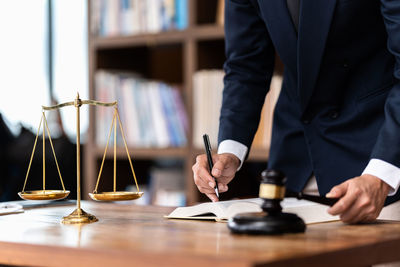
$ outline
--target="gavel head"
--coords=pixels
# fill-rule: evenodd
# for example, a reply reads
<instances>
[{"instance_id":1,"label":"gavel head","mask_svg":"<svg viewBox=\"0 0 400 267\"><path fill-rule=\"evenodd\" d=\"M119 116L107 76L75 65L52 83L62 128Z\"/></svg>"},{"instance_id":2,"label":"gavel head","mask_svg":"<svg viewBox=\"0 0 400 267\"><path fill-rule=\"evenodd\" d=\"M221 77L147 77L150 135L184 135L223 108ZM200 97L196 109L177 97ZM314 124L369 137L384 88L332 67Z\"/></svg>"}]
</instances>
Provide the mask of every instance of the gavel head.
<instances>
[{"instance_id":1,"label":"gavel head","mask_svg":"<svg viewBox=\"0 0 400 267\"><path fill-rule=\"evenodd\" d=\"M263 199L263 203L261 207L267 214L272 215L280 214L282 210L280 203L285 197L285 193L286 187L285 188L286 180L286 176L282 172L275 170L266 170L261 173L262 178L261 185L260 183L259 198Z\"/></svg>"}]
</instances>

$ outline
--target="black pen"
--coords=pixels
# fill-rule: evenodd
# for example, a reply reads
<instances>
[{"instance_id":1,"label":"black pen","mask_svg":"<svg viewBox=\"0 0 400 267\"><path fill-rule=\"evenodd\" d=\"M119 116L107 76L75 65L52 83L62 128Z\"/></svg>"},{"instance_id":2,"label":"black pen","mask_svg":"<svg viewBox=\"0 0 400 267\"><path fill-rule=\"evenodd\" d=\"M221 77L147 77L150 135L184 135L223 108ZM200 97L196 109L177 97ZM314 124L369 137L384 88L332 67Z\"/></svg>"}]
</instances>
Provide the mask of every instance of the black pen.
<instances>
[{"instance_id":1,"label":"black pen","mask_svg":"<svg viewBox=\"0 0 400 267\"><path fill-rule=\"evenodd\" d=\"M329 198L313 195L303 194L305 193L299 192L294 192L287 190L286 189L285 197L295 197L298 199L303 199L318 203L325 205L332 206L340 199L338 198Z\"/></svg>"},{"instance_id":2,"label":"black pen","mask_svg":"<svg viewBox=\"0 0 400 267\"><path fill-rule=\"evenodd\" d=\"M207 159L211 176L213 177L215 182L215 186L214 189L217 197L219 198L219 194L218 185L216 178L211 174L213 166L212 156L211 151L211 146L209 138L210 137L206 134L204 134L203 137L205 149L207 157Z\"/></svg>"}]
</instances>

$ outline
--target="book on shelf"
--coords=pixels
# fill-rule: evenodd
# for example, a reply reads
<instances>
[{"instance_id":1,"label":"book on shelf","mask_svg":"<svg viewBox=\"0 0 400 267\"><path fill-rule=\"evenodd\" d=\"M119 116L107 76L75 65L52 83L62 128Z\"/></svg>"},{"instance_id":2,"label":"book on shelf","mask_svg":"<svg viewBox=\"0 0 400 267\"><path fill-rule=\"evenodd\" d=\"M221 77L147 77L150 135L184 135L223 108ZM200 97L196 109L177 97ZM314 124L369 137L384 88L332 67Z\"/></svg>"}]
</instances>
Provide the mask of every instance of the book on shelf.
<instances>
[{"instance_id":1,"label":"book on shelf","mask_svg":"<svg viewBox=\"0 0 400 267\"><path fill-rule=\"evenodd\" d=\"M133 35L143 33L156 33L162 31L175 30L183 30L187 28L188 24L188 0L91 0L91 30L92 34L102 36Z\"/></svg>"},{"instance_id":2,"label":"book on shelf","mask_svg":"<svg viewBox=\"0 0 400 267\"><path fill-rule=\"evenodd\" d=\"M257 212L262 212L261 208L262 200L259 198L253 198L251 199L229 200L230 201L210 202L202 203L197 205L185 207L179 207L164 217L171 219L203 220L227 221L229 219L240 213ZM327 213L327 206L305 200L299 200L295 198L285 198L281 203L284 212L295 213L304 220L306 224L339 220L339 216L333 216Z\"/></svg>"},{"instance_id":3,"label":"book on shelf","mask_svg":"<svg viewBox=\"0 0 400 267\"><path fill-rule=\"evenodd\" d=\"M193 77L193 145L197 148L203 148L204 146L202 137L206 132L209 136L212 147L216 147L217 145L220 111L222 103L223 80L224 72L221 70L202 70L195 73Z\"/></svg>"},{"instance_id":4,"label":"book on shelf","mask_svg":"<svg viewBox=\"0 0 400 267\"><path fill-rule=\"evenodd\" d=\"M224 25L224 17L225 1L223 0L218 0L217 6L216 19L216 24L222 26Z\"/></svg>"},{"instance_id":5,"label":"book on shelf","mask_svg":"<svg viewBox=\"0 0 400 267\"><path fill-rule=\"evenodd\" d=\"M258 128L256 133L252 144L252 148L265 149L269 149L271 137L274 108L279 96L282 84L282 76L277 74L272 76L269 93L268 91L261 113L261 116Z\"/></svg>"},{"instance_id":6,"label":"book on shelf","mask_svg":"<svg viewBox=\"0 0 400 267\"><path fill-rule=\"evenodd\" d=\"M219 124L220 111L222 103L223 83L224 72L221 70L202 70L195 73L193 79L193 143L195 148L203 148L202 134L207 133L210 137L211 145L216 148L217 144ZM260 123L253 142L252 148L268 149L271 136L273 111L281 89L282 81L282 77L279 75L273 75L271 82L270 89L267 95L261 115Z\"/></svg>"},{"instance_id":7,"label":"book on shelf","mask_svg":"<svg viewBox=\"0 0 400 267\"><path fill-rule=\"evenodd\" d=\"M151 205L151 196L149 188L150 187L146 184L140 184L139 187L139 191L144 193L143 194L142 197L139 198L134 201L135 206L136 205L140 205L144 206L147 205ZM125 190L129 192L136 192L137 190L137 188L135 184L130 184L126 186ZM124 204L132 204L132 201L128 200L129 201L121 201L117 203Z\"/></svg>"},{"instance_id":8,"label":"book on shelf","mask_svg":"<svg viewBox=\"0 0 400 267\"><path fill-rule=\"evenodd\" d=\"M146 80L134 74L114 72L99 70L95 76L95 90L96 98L100 101L107 102L118 101L118 108L126 139L128 146L144 148L151 148L182 147L186 145L187 141L188 122L187 115L180 90L176 87L161 82ZM111 110L104 107L99 107L96 111L96 143L100 145L106 144L109 131L112 120L113 114ZM122 145L121 131L117 131L118 145Z\"/></svg>"},{"instance_id":9,"label":"book on shelf","mask_svg":"<svg viewBox=\"0 0 400 267\"><path fill-rule=\"evenodd\" d=\"M180 206L185 205L186 200L185 195L185 187L184 183L185 181L182 168L170 167L153 167L150 171L150 181L149 185L151 196L151 205L168 206Z\"/></svg>"},{"instance_id":10,"label":"book on shelf","mask_svg":"<svg viewBox=\"0 0 400 267\"><path fill-rule=\"evenodd\" d=\"M188 0L175 0L175 6L176 14L175 12L176 18L176 28L180 30L187 28L188 24Z\"/></svg>"},{"instance_id":11,"label":"book on shelf","mask_svg":"<svg viewBox=\"0 0 400 267\"><path fill-rule=\"evenodd\" d=\"M185 205L186 199L185 192L184 177L182 167L168 166L155 166L150 169L149 174L149 180L148 184L140 185L140 191L144 192L144 195L139 199L135 201L135 205L146 205L169 206L180 206ZM129 191L133 191L133 192L137 190L136 186L133 184L127 186L126 190Z\"/></svg>"}]
</instances>

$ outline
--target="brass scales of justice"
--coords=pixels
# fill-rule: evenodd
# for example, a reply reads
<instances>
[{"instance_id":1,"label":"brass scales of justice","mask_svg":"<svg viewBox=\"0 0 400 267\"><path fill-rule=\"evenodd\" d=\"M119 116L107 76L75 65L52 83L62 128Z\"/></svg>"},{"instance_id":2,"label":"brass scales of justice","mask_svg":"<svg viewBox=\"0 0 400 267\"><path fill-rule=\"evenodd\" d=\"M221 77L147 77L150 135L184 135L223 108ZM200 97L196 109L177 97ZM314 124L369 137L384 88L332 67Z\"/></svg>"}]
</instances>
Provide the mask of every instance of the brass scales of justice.
<instances>
[{"instance_id":1,"label":"brass scales of justice","mask_svg":"<svg viewBox=\"0 0 400 267\"><path fill-rule=\"evenodd\" d=\"M90 198L97 201L118 201L133 200L139 198L143 195L139 188L124 134L121 121L119 115L117 101L108 103L91 100L81 100L78 92L76 100L52 106L42 106L42 115L37 132L23 188L18 194L22 199L29 200L58 200L66 198L71 192L65 189L62 177L56 156L46 118L45 111L56 110L68 106L74 106L76 109L76 126L77 130L76 135L77 165L77 207L70 215L63 217L62 223L67 224L79 224L95 222L99 220L95 216L88 213L81 209L81 178L80 141L80 107L83 105L88 105L110 107L114 107L114 113L110 128L104 153L95 188L93 193L89 193ZM121 191L116 191L116 158L117 120L120 128L123 141L136 187L137 192ZM25 191L25 189L32 163L41 127L42 127L43 145L43 190ZM114 148L113 191L107 192L97 192L111 135L114 131ZM58 190L46 189L45 142L46 131L55 161L62 188L62 190Z\"/></svg>"}]
</instances>

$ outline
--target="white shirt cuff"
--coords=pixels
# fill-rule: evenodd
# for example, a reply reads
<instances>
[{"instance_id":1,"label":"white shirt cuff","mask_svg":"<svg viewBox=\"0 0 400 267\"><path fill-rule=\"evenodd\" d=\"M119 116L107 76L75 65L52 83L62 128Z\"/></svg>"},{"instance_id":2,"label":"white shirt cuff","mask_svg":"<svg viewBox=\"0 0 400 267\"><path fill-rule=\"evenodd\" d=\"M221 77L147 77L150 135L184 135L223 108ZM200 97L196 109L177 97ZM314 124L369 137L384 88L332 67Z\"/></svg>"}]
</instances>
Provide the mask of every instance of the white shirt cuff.
<instances>
[{"instance_id":1,"label":"white shirt cuff","mask_svg":"<svg viewBox=\"0 0 400 267\"><path fill-rule=\"evenodd\" d=\"M226 153L230 153L235 155L240 161L240 165L237 170L238 172L242 166L246 156L248 149L245 145L239 142L232 140L228 139L221 142L218 147L218 154Z\"/></svg>"},{"instance_id":2,"label":"white shirt cuff","mask_svg":"<svg viewBox=\"0 0 400 267\"><path fill-rule=\"evenodd\" d=\"M390 196L395 195L400 185L400 168L397 167L385 161L378 159L371 159L364 171L363 171L362 175L364 174L368 174L373 175L377 177L389 185L391 188L389 191L388 196Z\"/></svg>"}]
</instances>

